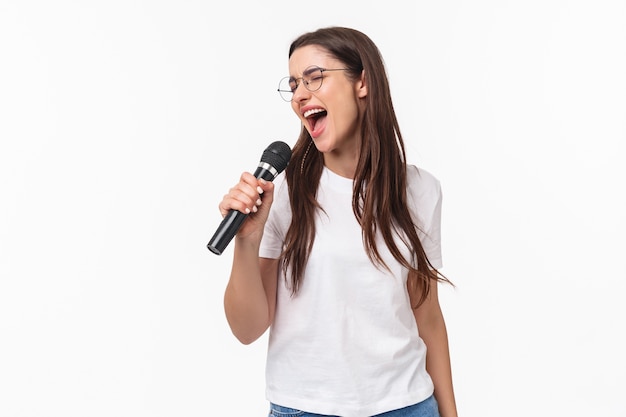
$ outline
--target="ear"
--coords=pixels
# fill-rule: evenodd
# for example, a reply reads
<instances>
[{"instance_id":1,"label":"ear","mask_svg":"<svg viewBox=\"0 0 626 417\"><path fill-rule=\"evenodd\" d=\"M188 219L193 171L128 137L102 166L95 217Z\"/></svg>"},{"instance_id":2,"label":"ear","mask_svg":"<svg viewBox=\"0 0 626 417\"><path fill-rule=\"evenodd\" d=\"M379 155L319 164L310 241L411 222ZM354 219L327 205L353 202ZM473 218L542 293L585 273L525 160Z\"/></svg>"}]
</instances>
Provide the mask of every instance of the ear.
<instances>
[{"instance_id":1,"label":"ear","mask_svg":"<svg viewBox=\"0 0 626 417\"><path fill-rule=\"evenodd\" d=\"M367 86L366 79L365 70L363 70L359 79L357 80L356 85L357 96L360 98L365 98L367 95Z\"/></svg>"}]
</instances>

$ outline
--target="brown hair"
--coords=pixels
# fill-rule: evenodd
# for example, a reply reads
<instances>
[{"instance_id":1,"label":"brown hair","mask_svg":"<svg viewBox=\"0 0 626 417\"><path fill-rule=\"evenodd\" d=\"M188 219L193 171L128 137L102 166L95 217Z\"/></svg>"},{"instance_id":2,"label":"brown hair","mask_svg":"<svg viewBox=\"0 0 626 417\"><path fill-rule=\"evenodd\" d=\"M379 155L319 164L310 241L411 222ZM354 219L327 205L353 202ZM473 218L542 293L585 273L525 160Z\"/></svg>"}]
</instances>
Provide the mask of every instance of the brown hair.
<instances>
[{"instance_id":1,"label":"brown hair","mask_svg":"<svg viewBox=\"0 0 626 417\"><path fill-rule=\"evenodd\" d=\"M384 64L378 48L368 36L354 29L338 27L329 27L303 34L293 41L289 50L289 58L297 48L309 45L321 46L334 57L344 63L348 77L357 79L364 69L368 91L361 128L362 134L358 162L355 173L352 205L354 213L362 228L363 241L369 257L375 265L385 267L376 243L376 234L380 234L395 259L409 270L408 288L416 303L415 307L419 306L429 294L431 281L449 281L431 266L417 234L417 227L409 211L407 203L407 178L404 145L393 106ZM285 173L289 189L292 219L286 235L282 266L285 273L291 266L291 288L293 295L299 290L305 268L315 237L315 211L321 208L315 199L324 164L322 155L312 144L312 139L304 126L292 151L292 156ZM395 241L396 230L403 232L399 234L412 253L411 259L405 259Z\"/></svg>"}]
</instances>

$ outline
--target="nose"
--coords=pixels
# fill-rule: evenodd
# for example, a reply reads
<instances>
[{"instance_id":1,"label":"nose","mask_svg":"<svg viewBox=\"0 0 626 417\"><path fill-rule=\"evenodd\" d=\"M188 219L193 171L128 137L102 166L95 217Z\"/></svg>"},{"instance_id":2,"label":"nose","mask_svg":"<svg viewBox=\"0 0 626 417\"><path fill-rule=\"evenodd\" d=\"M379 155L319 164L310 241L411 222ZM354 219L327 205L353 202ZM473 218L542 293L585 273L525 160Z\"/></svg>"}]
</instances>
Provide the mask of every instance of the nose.
<instances>
[{"instance_id":1,"label":"nose","mask_svg":"<svg viewBox=\"0 0 626 417\"><path fill-rule=\"evenodd\" d=\"M298 85L293 93L293 97L292 100L293 102L297 102L305 100L309 98L311 93L306 87L304 84L305 82L306 81L302 80L301 81Z\"/></svg>"}]
</instances>

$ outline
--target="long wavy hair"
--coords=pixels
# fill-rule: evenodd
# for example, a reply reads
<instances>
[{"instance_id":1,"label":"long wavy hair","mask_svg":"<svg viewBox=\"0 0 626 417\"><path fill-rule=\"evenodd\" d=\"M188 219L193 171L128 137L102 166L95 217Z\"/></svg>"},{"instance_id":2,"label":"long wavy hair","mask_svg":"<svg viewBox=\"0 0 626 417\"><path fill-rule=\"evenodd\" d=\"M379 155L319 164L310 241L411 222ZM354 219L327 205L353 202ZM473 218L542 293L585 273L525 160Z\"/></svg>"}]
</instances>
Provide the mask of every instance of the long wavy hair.
<instances>
[{"instance_id":1,"label":"long wavy hair","mask_svg":"<svg viewBox=\"0 0 626 417\"><path fill-rule=\"evenodd\" d=\"M418 236L417 227L409 211L407 201L407 175L404 144L393 106L387 76L382 57L377 47L369 37L357 30L340 27L328 27L301 35L290 44L289 58L296 49L310 45L321 47L345 65L347 77L355 81L364 70L368 93L361 128L362 135L354 182L352 205L353 211L362 228L364 246L371 261L379 267L387 268L376 243L376 237L379 233L393 257L409 271L407 288L413 298L415 308L422 304L429 294L432 282L449 281L431 266ZM322 153L317 150L308 131L303 126L298 139L293 147L291 160L285 172L288 185L292 215L292 220L287 232L282 260L282 268L286 275L290 268L291 292L295 295L300 288L308 258L314 243L316 210L322 209L315 198L324 165ZM411 259L405 259L393 236L400 236L404 244L410 249Z\"/></svg>"}]
</instances>

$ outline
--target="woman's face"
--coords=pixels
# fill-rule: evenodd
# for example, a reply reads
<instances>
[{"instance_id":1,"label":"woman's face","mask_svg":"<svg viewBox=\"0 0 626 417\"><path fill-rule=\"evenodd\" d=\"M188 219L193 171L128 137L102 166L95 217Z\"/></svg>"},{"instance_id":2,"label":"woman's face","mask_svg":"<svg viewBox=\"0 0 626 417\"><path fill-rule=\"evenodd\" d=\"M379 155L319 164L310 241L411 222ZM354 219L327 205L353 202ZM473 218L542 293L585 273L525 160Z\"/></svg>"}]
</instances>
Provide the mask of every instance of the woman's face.
<instances>
[{"instance_id":1,"label":"woman's face","mask_svg":"<svg viewBox=\"0 0 626 417\"><path fill-rule=\"evenodd\" d=\"M294 92L291 104L294 111L310 134L318 150L326 155L355 157L358 153L356 149L361 134L360 129L360 123L367 89L362 76L357 80L353 81L349 79L346 71L322 71L322 86L316 91L309 91L301 79L307 68L315 66L325 69L338 69L345 68L344 64L330 55L326 50L320 47L310 45L296 49L292 54L289 60L289 75L298 80L298 86Z\"/></svg>"}]
</instances>

